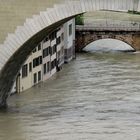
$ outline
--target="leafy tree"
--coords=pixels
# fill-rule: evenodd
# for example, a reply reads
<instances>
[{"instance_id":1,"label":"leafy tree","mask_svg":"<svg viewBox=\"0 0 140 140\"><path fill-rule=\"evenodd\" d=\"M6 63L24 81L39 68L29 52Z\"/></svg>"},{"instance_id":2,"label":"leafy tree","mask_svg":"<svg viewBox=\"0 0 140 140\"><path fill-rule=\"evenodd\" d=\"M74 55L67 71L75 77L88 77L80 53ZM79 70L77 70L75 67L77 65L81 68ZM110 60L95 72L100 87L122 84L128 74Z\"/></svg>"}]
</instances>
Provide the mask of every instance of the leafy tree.
<instances>
[{"instance_id":1,"label":"leafy tree","mask_svg":"<svg viewBox=\"0 0 140 140\"><path fill-rule=\"evenodd\" d=\"M80 15L78 15L75 20L76 21L76 25L84 25L84 15L82 14Z\"/></svg>"}]
</instances>

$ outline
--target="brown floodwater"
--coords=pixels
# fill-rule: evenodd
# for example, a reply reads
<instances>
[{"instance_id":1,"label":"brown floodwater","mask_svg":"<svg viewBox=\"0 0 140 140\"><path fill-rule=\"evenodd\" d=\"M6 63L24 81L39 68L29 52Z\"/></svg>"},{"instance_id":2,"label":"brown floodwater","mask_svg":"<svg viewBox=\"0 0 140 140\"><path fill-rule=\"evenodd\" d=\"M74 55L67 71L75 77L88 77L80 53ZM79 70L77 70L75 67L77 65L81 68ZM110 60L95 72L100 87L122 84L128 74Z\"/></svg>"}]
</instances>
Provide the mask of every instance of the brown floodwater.
<instances>
[{"instance_id":1,"label":"brown floodwater","mask_svg":"<svg viewBox=\"0 0 140 140\"><path fill-rule=\"evenodd\" d=\"M47 81L36 86L19 95L15 95L9 98L9 107L7 111L0 113L0 140L139 140L140 138L140 66L140 53L121 53L117 52L99 53L93 52L95 53L89 53L77 54L77 59L64 66L62 70Z\"/></svg>"}]
</instances>

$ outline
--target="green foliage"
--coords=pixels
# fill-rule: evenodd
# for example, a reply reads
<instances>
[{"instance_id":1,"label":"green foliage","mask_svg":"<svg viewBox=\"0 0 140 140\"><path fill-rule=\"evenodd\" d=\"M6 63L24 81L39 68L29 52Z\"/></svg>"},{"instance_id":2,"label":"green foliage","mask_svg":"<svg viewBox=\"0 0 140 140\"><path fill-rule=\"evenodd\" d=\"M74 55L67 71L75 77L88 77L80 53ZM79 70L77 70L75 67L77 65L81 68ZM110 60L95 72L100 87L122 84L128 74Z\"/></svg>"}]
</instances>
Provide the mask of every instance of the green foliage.
<instances>
[{"instance_id":1,"label":"green foliage","mask_svg":"<svg viewBox=\"0 0 140 140\"><path fill-rule=\"evenodd\" d=\"M140 12L136 11L128 10L128 13L133 14L135 14L140 15Z\"/></svg>"},{"instance_id":2,"label":"green foliage","mask_svg":"<svg viewBox=\"0 0 140 140\"><path fill-rule=\"evenodd\" d=\"M82 14L80 15L78 15L75 20L77 26L78 25L84 25L84 15Z\"/></svg>"}]
</instances>

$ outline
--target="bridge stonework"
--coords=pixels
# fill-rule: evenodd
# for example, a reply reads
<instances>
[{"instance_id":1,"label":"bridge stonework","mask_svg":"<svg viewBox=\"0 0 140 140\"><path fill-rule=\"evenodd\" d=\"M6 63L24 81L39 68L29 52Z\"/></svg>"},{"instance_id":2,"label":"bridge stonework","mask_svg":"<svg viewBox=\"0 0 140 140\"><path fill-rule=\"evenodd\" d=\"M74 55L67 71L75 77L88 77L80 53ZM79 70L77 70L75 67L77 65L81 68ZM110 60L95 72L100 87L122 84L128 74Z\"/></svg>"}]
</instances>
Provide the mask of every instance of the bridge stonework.
<instances>
[{"instance_id":1,"label":"bridge stonework","mask_svg":"<svg viewBox=\"0 0 140 140\"><path fill-rule=\"evenodd\" d=\"M88 31L84 30L85 31L80 30L76 30L76 40L75 42L76 46L76 50L77 52L81 52L83 49L84 48L91 43L98 40L103 39L114 39L122 41L131 46L134 50L139 51L140 49L140 32L138 31L102 31L86 30Z\"/></svg>"}]
</instances>

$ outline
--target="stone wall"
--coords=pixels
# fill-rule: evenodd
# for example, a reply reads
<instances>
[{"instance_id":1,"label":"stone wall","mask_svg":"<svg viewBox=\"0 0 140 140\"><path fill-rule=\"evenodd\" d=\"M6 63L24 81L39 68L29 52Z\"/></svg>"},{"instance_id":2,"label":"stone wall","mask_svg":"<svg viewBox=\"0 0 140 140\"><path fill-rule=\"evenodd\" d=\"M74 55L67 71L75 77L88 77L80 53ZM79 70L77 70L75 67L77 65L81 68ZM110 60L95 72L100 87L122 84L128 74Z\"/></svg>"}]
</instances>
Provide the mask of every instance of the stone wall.
<instances>
[{"instance_id":1,"label":"stone wall","mask_svg":"<svg viewBox=\"0 0 140 140\"><path fill-rule=\"evenodd\" d=\"M76 31L76 51L78 52L83 51L81 50L89 44L97 40L102 39L114 39L122 41L126 43L131 46L131 47L135 49L133 50L139 51L140 49L140 32L126 32L116 31L112 32L106 31L107 32L103 31L104 32L100 31L99 32L95 31L97 32L91 31Z\"/></svg>"}]
</instances>

